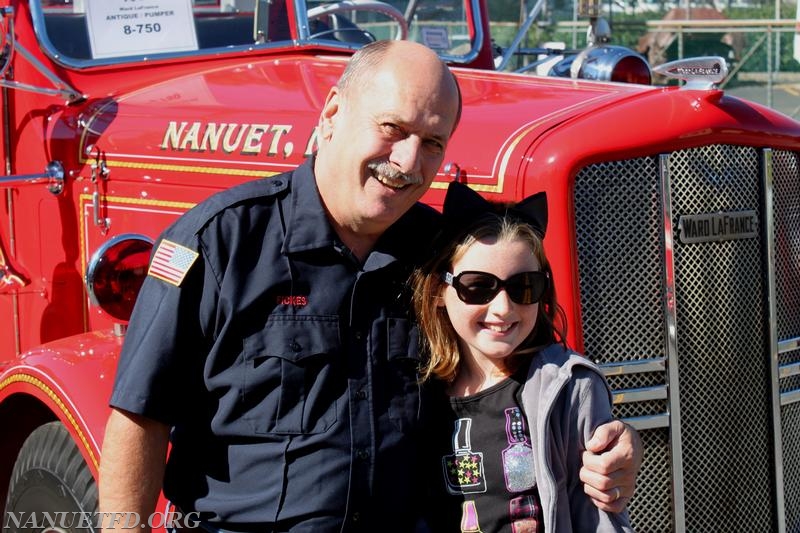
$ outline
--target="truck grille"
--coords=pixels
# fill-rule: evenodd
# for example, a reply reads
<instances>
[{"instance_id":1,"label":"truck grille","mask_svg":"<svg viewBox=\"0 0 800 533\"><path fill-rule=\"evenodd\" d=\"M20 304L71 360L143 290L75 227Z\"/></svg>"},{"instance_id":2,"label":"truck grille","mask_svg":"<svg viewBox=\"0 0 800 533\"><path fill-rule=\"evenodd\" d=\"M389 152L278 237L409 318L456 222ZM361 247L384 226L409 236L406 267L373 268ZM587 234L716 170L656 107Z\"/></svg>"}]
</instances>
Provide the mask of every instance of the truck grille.
<instances>
[{"instance_id":1,"label":"truck grille","mask_svg":"<svg viewBox=\"0 0 800 533\"><path fill-rule=\"evenodd\" d=\"M584 350L589 357L604 366L615 395L615 414L639 427L645 447L645 459L630 510L636 531L776 531L784 522L789 532L800 528L800 407L793 396L800 383L800 349L795 341L800 335L800 176L797 153L718 144L630 160L601 163L584 168L576 178L574 194ZM681 217L721 214L754 213L756 236L695 242L679 233ZM773 248L769 244L769 220L774 220ZM774 306L769 296L770 286L776 287Z\"/></svg>"}]
</instances>

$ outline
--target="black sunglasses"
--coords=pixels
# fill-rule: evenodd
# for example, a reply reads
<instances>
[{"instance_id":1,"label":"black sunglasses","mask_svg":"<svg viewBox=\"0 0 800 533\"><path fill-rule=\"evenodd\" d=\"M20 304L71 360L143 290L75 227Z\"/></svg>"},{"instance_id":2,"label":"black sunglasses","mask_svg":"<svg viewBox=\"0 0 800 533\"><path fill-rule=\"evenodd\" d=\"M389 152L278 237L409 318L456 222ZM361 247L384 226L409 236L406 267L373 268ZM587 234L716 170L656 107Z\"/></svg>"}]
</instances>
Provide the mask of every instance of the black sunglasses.
<instances>
[{"instance_id":1,"label":"black sunglasses","mask_svg":"<svg viewBox=\"0 0 800 533\"><path fill-rule=\"evenodd\" d=\"M540 271L523 272L511 276L504 281L489 273L477 271L464 271L455 276L447 271L443 275L443 280L454 288L460 300L467 304L474 305L486 304L492 301L501 290L505 289L510 299L517 304L526 305L537 303L542 297L549 284L549 277L547 273Z\"/></svg>"}]
</instances>

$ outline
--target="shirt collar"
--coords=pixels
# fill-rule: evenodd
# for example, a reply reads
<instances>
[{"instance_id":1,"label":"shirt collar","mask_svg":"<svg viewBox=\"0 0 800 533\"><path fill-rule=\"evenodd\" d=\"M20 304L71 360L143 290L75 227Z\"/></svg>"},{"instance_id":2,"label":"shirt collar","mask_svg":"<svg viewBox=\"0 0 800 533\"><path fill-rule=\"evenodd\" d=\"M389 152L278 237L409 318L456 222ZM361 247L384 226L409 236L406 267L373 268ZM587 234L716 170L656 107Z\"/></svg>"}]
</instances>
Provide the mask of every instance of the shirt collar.
<instances>
[{"instance_id":1,"label":"shirt collar","mask_svg":"<svg viewBox=\"0 0 800 533\"><path fill-rule=\"evenodd\" d=\"M288 216L286 233L283 246L283 253L294 253L333 246L338 240L325 212L313 173L314 158L312 156L292 173L289 199L290 205L290 211Z\"/></svg>"}]
</instances>

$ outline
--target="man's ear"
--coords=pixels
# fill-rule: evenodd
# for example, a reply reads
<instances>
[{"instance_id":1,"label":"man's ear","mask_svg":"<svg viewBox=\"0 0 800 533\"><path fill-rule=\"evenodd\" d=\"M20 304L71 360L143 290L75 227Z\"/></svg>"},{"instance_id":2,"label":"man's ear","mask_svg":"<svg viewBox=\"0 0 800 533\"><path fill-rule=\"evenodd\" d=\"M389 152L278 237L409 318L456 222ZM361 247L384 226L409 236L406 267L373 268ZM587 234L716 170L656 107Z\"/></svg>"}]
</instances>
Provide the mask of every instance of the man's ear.
<instances>
[{"instance_id":1,"label":"man's ear","mask_svg":"<svg viewBox=\"0 0 800 533\"><path fill-rule=\"evenodd\" d=\"M320 117L319 130L320 128L320 137L325 140L330 140L333 134L334 124L339 111L340 101L340 95L338 87L333 86L330 90L326 98Z\"/></svg>"}]
</instances>

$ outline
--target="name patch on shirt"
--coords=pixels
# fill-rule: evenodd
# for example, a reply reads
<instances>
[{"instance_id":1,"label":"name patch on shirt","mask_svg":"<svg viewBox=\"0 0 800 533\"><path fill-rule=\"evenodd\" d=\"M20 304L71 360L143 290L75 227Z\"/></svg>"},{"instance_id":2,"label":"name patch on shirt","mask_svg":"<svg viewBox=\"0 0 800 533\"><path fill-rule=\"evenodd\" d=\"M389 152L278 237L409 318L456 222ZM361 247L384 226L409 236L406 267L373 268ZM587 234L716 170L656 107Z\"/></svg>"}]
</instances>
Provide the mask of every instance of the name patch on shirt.
<instances>
[{"instance_id":1,"label":"name patch on shirt","mask_svg":"<svg viewBox=\"0 0 800 533\"><path fill-rule=\"evenodd\" d=\"M147 274L154 277L176 286L180 286L187 273L199 255L198 253L188 248L165 239L160 244L154 255Z\"/></svg>"},{"instance_id":2,"label":"name patch on shirt","mask_svg":"<svg viewBox=\"0 0 800 533\"><path fill-rule=\"evenodd\" d=\"M285 306L299 308L306 307L309 303L310 286L307 281L294 279L296 280L287 280L277 283L273 288L274 299L276 306Z\"/></svg>"},{"instance_id":3,"label":"name patch on shirt","mask_svg":"<svg viewBox=\"0 0 800 533\"><path fill-rule=\"evenodd\" d=\"M308 304L308 300L307 296L302 295L298 296L290 295L278 295L276 299L276 304L279 305L299 307L304 307Z\"/></svg>"}]
</instances>

